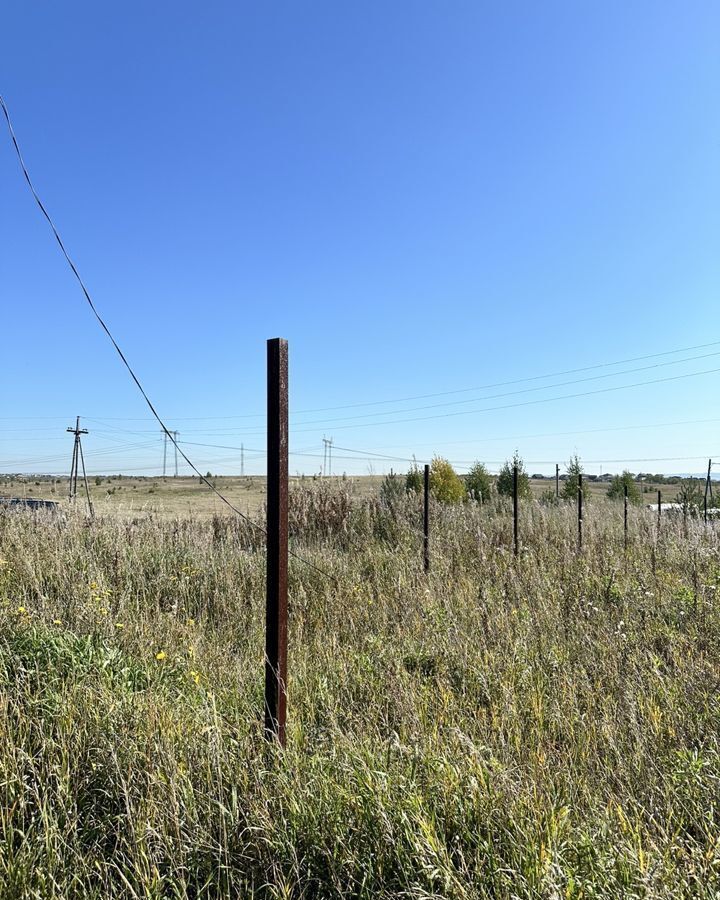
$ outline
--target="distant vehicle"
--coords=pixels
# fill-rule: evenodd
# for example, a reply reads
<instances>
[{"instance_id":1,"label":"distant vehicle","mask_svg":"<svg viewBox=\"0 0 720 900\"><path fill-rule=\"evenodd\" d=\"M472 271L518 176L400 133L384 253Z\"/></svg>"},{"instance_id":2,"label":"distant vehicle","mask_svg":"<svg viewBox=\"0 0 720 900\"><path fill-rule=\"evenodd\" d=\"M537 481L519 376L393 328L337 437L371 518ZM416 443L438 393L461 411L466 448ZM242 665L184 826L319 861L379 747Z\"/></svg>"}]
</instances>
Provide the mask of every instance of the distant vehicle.
<instances>
[{"instance_id":1,"label":"distant vehicle","mask_svg":"<svg viewBox=\"0 0 720 900\"><path fill-rule=\"evenodd\" d=\"M46 500L34 498L26 498L0 497L0 507L19 507L36 510L43 509L50 511L56 511L59 505L57 501Z\"/></svg>"}]
</instances>

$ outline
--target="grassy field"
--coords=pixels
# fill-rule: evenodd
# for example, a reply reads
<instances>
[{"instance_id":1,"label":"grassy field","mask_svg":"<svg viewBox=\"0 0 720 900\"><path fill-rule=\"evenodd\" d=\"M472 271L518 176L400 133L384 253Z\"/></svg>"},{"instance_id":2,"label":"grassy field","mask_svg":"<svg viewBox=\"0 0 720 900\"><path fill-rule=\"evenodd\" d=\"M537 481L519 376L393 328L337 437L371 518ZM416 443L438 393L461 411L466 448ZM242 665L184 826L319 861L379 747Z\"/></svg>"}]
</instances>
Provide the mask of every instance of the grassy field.
<instances>
[{"instance_id":1,"label":"grassy field","mask_svg":"<svg viewBox=\"0 0 720 900\"><path fill-rule=\"evenodd\" d=\"M198 477L154 477L105 476L88 479L91 499L99 514L120 515L124 517L194 517L206 519L215 515L228 513L228 507ZM255 515L262 509L266 496L266 480L264 476L214 476L211 481L223 495L244 514ZM69 483L67 477L49 478L9 478L0 476L0 494L60 501L67 504ZM376 493L382 478L377 476L325 478L326 482L339 486L356 500ZM312 476L291 478L291 485L317 484ZM78 481L78 504L86 504L84 483Z\"/></svg>"},{"instance_id":2,"label":"grassy field","mask_svg":"<svg viewBox=\"0 0 720 900\"><path fill-rule=\"evenodd\" d=\"M81 514L0 513L0 898L392 898L716 898L720 891L720 608L720 541L717 526L667 517L660 525L643 509L631 510L631 546L623 553L620 506L595 498L588 504L583 554L575 549L574 508L522 503L523 547L517 560L510 551L511 525L507 505L433 507L433 568L422 574L418 498L399 499L390 509L352 485L304 484L292 492L292 547L333 578L292 559L290 579L289 730L287 751L277 753L262 740L264 558L261 534L230 516L102 516L91 526Z\"/></svg>"},{"instance_id":3,"label":"grassy field","mask_svg":"<svg viewBox=\"0 0 720 900\"><path fill-rule=\"evenodd\" d=\"M89 479L91 500L99 513L134 517L143 516L163 517L186 516L207 518L228 512L227 506L196 477L154 477L105 476ZM255 515L262 509L266 494L265 477L215 476L211 482L244 514ZM69 488L67 477L18 477L0 476L0 496L28 497L66 502ZM323 481L349 493L355 502L376 495L383 476L326 477ZM649 483L644 485L644 498L647 503L655 502L658 488L662 490L664 502L675 500L678 486ZM547 491L556 489L552 479L531 479L530 484L533 496L538 499ZM601 498L606 495L608 484L587 481L584 489L590 497ZM291 477L291 485L317 485L320 479ZM85 503L84 485L78 481L79 504Z\"/></svg>"}]
</instances>

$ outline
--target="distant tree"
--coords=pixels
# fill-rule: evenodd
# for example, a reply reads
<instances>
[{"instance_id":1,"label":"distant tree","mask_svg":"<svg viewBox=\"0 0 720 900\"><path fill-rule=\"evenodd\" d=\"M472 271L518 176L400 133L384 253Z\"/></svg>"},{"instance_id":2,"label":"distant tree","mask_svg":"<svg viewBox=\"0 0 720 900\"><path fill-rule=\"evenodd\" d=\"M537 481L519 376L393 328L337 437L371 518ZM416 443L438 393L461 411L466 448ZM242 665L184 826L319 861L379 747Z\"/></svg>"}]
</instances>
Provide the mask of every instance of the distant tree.
<instances>
[{"instance_id":1,"label":"distant tree","mask_svg":"<svg viewBox=\"0 0 720 900\"><path fill-rule=\"evenodd\" d=\"M578 495L579 483L579 477L583 472L583 468L578 455L576 453L569 461L566 468L567 476L562 487L561 496L567 500L576 500ZM587 500L589 494L584 491L583 501Z\"/></svg>"},{"instance_id":2,"label":"distant tree","mask_svg":"<svg viewBox=\"0 0 720 900\"><path fill-rule=\"evenodd\" d=\"M419 493L423 491L424 476L415 462L406 475L405 482L405 488L408 493Z\"/></svg>"},{"instance_id":3,"label":"distant tree","mask_svg":"<svg viewBox=\"0 0 720 900\"><path fill-rule=\"evenodd\" d=\"M476 461L465 478L465 484L467 491L471 497L477 501L484 503L488 501L491 495L492 481L489 473L485 465Z\"/></svg>"},{"instance_id":4,"label":"distant tree","mask_svg":"<svg viewBox=\"0 0 720 900\"><path fill-rule=\"evenodd\" d=\"M406 488L404 480L398 474L391 470L389 474L384 477L380 487L380 497L382 502L387 506L391 506L396 501L404 497L406 493Z\"/></svg>"},{"instance_id":5,"label":"distant tree","mask_svg":"<svg viewBox=\"0 0 720 900\"><path fill-rule=\"evenodd\" d=\"M496 483L497 490L500 495L512 497L513 491L513 470L516 465L518 469L518 497L527 499L531 497L530 480L522 459L517 450L516 450L511 461L506 461L501 470Z\"/></svg>"},{"instance_id":6,"label":"distant tree","mask_svg":"<svg viewBox=\"0 0 720 900\"><path fill-rule=\"evenodd\" d=\"M702 507L704 502L704 483L701 479L687 478L680 481L680 487L677 493L677 502L682 504L684 510L688 511Z\"/></svg>"},{"instance_id":7,"label":"distant tree","mask_svg":"<svg viewBox=\"0 0 720 900\"><path fill-rule=\"evenodd\" d=\"M458 503L463 501L466 496L465 486L448 461L441 457L433 457L430 469L430 489L434 497L439 501L445 503Z\"/></svg>"},{"instance_id":8,"label":"distant tree","mask_svg":"<svg viewBox=\"0 0 720 900\"><path fill-rule=\"evenodd\" d=\"M640 490L633 474L626 470L620 475L613 476L607 491L607 498L614 500L623 500L625 488L627 485L628 497L630 502L636 505L640 504L642 499Z\"/></svg>"}]
</instances>

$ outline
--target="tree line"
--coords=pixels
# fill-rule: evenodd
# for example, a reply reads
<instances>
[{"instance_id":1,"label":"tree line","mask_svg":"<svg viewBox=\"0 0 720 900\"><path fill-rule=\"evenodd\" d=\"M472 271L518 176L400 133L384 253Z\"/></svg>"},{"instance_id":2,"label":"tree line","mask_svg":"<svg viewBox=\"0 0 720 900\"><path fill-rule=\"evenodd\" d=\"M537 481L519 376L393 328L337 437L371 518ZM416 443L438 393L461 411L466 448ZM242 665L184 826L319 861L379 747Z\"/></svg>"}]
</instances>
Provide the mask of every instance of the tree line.
<instances>
[{"instance_id":1,"label":"tree line","mask_svg":"<svg viewBox=\"0 0 720 900\"><path fill-rule=\"evenodd\" d=\"M476 461L466 475L458 474L448 460L436 455L430 465L429 491L437 501L450 504L469 502L487 503L495 496L512 498L514 468L518 470L518 494L521 499L529 499L531 495L531 480L522 457L516 450L512 458L505 462L497 476L492 475L482 462ZM406 494L414 494L423 492L424 473L416 463L404 475L391 471L384 479L381 486L381 498L390 500ZM579 455L575 454L568 460L559 488L559 496L552 487L541 494L540 501L547 503L577 500L581 475L585 475ZM613 476L607 487L606 495L609 500L623 500L626 489L630 503L637 505L642 503L642 482L646 477L626 470ZM677 500L685 506L700 507L703 501L702 480L693 478L671 480L679 486ZM589 493L584 491L584 500L588 499ZM660 481L663 476L654 476Z\"/></svg>"}]
</instances>

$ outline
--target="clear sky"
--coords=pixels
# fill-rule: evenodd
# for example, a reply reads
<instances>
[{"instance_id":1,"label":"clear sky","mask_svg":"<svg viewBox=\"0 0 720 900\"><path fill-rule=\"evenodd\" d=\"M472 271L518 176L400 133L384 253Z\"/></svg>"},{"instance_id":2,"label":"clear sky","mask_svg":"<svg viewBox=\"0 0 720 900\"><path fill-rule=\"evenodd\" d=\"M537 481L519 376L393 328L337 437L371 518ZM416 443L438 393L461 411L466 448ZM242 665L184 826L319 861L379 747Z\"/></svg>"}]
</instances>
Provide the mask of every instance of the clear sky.
<instances>
[{"instance_id":1,"label":"clear sky","mask_svg":"<svg viewBox=\"0 0 720 900\"><path fill-rule=\"evenodd\" d=\"M334 438L335 472L381 472L441 452L459 465L485 459L494 470L517 446L532 471L549 471L577 451L589 470L697 471L720 447L720 6L714 2L335 2L154 2L33 4L7 0L3 7L0 85L32 176L102 313L163 416L202 471L238 472L240 443L246 447L246 472L264 471L265 339L282 335L291 342L291 471L319 471L323 436ZM0 134L0 288L3 336L0 423L0 470L65 471L72 442L64 430L79 413L90 432L85 444L90 471L157 471L163 460L160 433L77 287L22 178L6 131ZM610 367L603 364L692 348ZM536 376L602 365L549 379Z\"/></svg>"}]
</instances>

